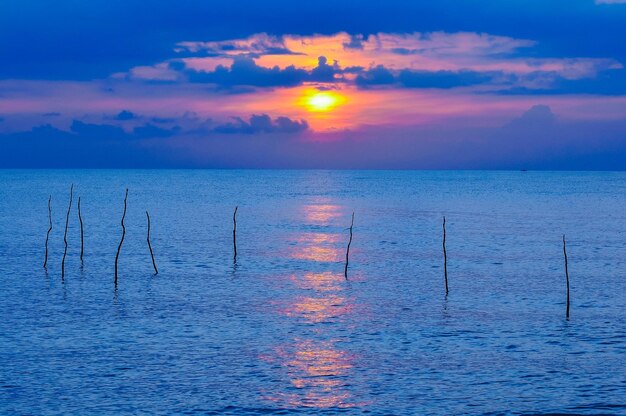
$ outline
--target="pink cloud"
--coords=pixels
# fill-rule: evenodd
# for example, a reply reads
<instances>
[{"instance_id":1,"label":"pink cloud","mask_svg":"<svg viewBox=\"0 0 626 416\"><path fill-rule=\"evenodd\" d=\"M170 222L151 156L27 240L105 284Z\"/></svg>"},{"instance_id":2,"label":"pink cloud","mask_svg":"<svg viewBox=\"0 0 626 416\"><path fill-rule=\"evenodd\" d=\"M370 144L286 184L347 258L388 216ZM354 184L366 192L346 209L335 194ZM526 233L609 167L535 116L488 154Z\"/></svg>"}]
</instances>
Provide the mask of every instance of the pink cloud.
<instances>
[{"instance_id":1,"label":"pink cloud","mask_svg":"<svg viewBox=\"0 0 626 416\"><path fill-rule=\"evenodd\" d=\"M352 67L368 68L382 65L390 70L455 71L463 70L486 71L501 71L514 74L525 74L539 71L552 72L569 79L577 79L594 76L598 71L623 67L618 61L608 58L526 58L515 56L520 50L535 46L536 41L472 32L449 33L441 32L400 34L388 33L373 34L365 38L341 32L334 35L294 36L273 37L266 34L257 34L245 39L216 42L183 42L178 44L177 51L213 54L217 56L192 58L189 62L193 69L212 70L239 55L253 56L258 65L268 68L276 66L283 69L292 65L298 68L312 69L317 65L319 56L325 56L331 61L337 61L343 68Z\"/></svg>"}]
</instances>

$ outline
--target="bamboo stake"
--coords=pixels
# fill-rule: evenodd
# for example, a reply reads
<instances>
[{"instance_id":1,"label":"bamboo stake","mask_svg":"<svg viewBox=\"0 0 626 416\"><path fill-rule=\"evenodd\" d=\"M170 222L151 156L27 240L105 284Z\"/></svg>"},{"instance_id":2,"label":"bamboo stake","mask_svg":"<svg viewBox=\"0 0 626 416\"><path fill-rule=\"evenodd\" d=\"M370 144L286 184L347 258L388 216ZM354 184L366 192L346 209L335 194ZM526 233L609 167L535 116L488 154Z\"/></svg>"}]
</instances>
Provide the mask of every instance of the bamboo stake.
<instances>
[{"instance_id":1,"label":"bamboo stake","mask_svg":"<svg viewBox=\"0 0 626 416\"><path fill-rule=\"evenodd\" d=\"M237 255L236 233L236 216L238 208L238 206L236 206L234 210L233 219L233 226L234 224L233 233L233 238L234 256L234 263L236 263Z\"/></svg>"},{"instance_id":2,"label":"bamboo stake","mask_svg":"<svg viewBox=\"0 0 626 416\"><path fill-rule=\"evenodd\" d=\"M125 226L124 221L126 213L127 207L128 188L126 191L124 201L124 208L123 215L121 220L122 232L121 240L120 241L115 259L115 281L114 279L115 286L117 289L118 273L118 263L119 255L121 250L125 235Z\"/></svg>"},{"instance_id":3,"label":"bamboo stake","mask_svg":"<svg viewBox=\"0 0 626 416\"><path fill-rule=\"evenodd\" d=\"M446 241L446 220L444 215L443 220L443 241L442 245L443 245L444 266L445 286L446 294L447 296L449 292L448 281L447 262Z\"/></svg>"},{"instance_id":4,"label":"bamboo stake","mask_svg":"<svg viewBox=\"0 0 626 416\"><path fill-rule=\"evenodd\" d=\"M148 211L146 211L148 229L147 230L147 242L149 249L152 261L153 266L155 271L155 275L158 275L158 270L156 265L150 240L150 232L151 226L150 217Z\"/></svg>"},{"instance_id":5,"label":"bamboo stake","mask_svg":"<svg viewBox=\"0 0 626 416\"><path fill-rule=\"evenodd\" d=\"M84 239L83 222L81 212L81 199L79 196L78 201L78 214L80 225L81 244L81 248L80 257L81 263L83 262L84 248Z\"/></svg>"},{"instance_id":6,"label":"bamboo stake","mask_svg":"<svg viewBox=\"0 0 626 416\"><path fill-rule=\"evenodd\" d=\"M346 259L344 272L344 276L346 280L348 279L348 275L349 255L350 245L351 245L353 234L354 215L354 211L352 214L351 225L349 228L350 234L348 245L347 244Z\"/></svg>"},{"instance_id":7,"label":"bamboo stake","mask_svg":"<svg viewBox=\"0 0 626 416\"><path fill-rule=\"evenodd\" d=\"M43 266L45 270L46 268L47 270L48 252L48 244L50 232L52 231L51 207L51 194L49 197L48 203L49 223L49 228L47 232L45 246L45 258Z\"/></svg>"},{"instance_id":8,"label":"bamboo stake","mask_svg":"<svg viewBox=\"0 0 626 416\"><path fill-rule=\"evenodd\" d=\"M67 211L65 228L64 235L64 242L65 246L64 253L62 261L62 281L64 278L65 264L65 260L67 253L68 244L67 239L67 233L68 229L70 212L72 204L73 196L73 183L71 186L70 195L70 199L68 207L68 211Z\"/></svg>"},{"instance_id":9,"label":"bamboo stake","mask_svg":"<svg viewBox=\"0 0 626 416\"><path fill-rule=\"evenodd\" d=\"M566 242L565 235L563 235L563 244L564 262L565 266L566 284L567 291L566 310L566 319L569 319L570 315L570 291L569 282L568 265L568 261L566 249Z\"/></svg>"}]
</instances>

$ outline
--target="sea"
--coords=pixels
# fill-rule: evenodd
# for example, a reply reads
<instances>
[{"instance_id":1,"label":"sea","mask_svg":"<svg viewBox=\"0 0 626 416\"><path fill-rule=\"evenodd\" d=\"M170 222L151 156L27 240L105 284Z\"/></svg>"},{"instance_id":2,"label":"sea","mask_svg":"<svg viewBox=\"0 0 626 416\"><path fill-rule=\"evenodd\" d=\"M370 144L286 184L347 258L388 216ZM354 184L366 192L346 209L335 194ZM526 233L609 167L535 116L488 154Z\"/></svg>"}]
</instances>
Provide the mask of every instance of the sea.
<instances>
[{"instance_id":1,"label":"sea","mask_svg":"<svg viewBox=\"0 0 626 416\"><path fill-rule=\"evenodd\" d=\"M0 415L115 414L356 414L391 415L626 414L626 172L225 170L0 170ZM151 218L150 239L155 265L148 246L147 212ZM44 269L49 218L52 223ZM571 313L566 317L568 280ZM128 188L123 232L124 198Z\"/></svg>"}]
</instances>

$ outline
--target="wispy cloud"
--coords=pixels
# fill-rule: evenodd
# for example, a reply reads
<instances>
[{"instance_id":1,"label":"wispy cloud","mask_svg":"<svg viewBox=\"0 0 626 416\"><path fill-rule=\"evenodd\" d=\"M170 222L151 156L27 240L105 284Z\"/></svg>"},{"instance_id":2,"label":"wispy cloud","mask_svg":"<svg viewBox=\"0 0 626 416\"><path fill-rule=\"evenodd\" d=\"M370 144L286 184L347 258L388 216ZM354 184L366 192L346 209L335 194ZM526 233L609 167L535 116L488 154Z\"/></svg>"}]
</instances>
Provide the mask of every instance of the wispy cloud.
<instances>
[{"instance_id":1,"label":"wispy cloud","mask_svg":"<svg viewBox=\"0 0 626 416\"><path fill-rule=\"evenodd\" d=\"M175 51L188 56L172 59L167 67L168 71L178 62L188 80L230 86L239 84L271 87L300 85L307 82L336 83L363 85L390 85L427 88L447 88L487 83L508 84L512 87L548 88L550 83L560 78L570 80L596 77L599 72L624 68L620 62L612 58L591 58L581 57L537 58L532 49L538 45L532 40L470 32L449 33L439 32L398 34L394 33L381 33L364 36L342 32L334 35L300 36L296 35L272 36L262 33L243 39L214 42L180 42ZM152 69L156 79L177 78L169 72L163 72L165 66L162 62ZM151 71L134 69L134 74L145 78Z\"/></svg>"}]
</instances>

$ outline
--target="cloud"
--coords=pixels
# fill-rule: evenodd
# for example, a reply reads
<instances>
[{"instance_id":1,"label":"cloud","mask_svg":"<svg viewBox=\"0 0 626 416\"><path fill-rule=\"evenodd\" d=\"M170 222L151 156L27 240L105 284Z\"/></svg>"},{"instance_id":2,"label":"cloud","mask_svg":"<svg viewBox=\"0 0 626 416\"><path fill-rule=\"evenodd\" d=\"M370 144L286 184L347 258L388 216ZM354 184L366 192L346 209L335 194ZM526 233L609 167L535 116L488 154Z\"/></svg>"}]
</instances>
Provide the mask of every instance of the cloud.
<instances>
[{"instance_id":1,"label":"cloud","mask_svg":"<svg viewBox=\"0 0 626 416\"><path fill-rule=\"evenodd\" d=\"M526 111L519 117L512 120L501 128L504 143L494 144L495 148L510 148L515 149L506 157L513 158L516 152L518 157L524 155L537 157L543 152L548 155L558 142L557 138L563 133L559 133L558 120L550 107L546 105L536 104Z\"/></svg>"},{"instance_id":2,"label":"cloud","mask_svg":"<svg viewBox=\"0 0 626 416\"><path fill-rule=\"evenodd\" d=\"M85 123L78 120L74 120L71 125L70 130L77 135L83 137L93 140L99 140L99 139L112 141L123 140L129 138L128 134L120 127L118 126L103 124L95 124Z\"/></svg>"},{"instance_id":3,"label":"cloud","mask_svg":"<svg viewBox=\"0 0 626 416\"><path fill-rule=\"evenodd\" d=\"M57 168L66 167L185 167L198 166L195 161L194 146L199 146L203 149L211 148L218 154L234 145L233 149L240 148L244 153L239 159L248 161L267 153L266 145L289 142L294 135L309 129L305 120L298 121L285 117L278 117L272 120L268 115L252 115L247 121L236 117L234 122L210 127L206 121L197 120L200 124L194 129L184 129L177 125L169 129L163 129L148 123L127 131L116 125L87 123L74 119L68 132L48 124L37 126L27 131L0 134L0 168L23 167ZM226 166L232 161L216 158L214 166ZM247 140L258 135L261 141Z\"/></svg>"},{"instance_id":4,"label":"cloud","mask_svg":"<svg viewBox=\"0 0 626 416\"><path fill-rule=\"evenodd\" d=\"M220 65L212 72L208 72L189 70L186 71L188 77L191 82L196 82L216 84L220 86L229 87L240 85L244 85L260 87L293 86L299 85L308 77L308 73L302 69L297 69L293 65L281 70L278 66L270 68L258 66L252 58L244 57L235 57L233 63L230 68Z\"/></svg>"},{"instance_id":5,"label":"cloud","mask_svg":"<svg viewBox=\"0 0 626 416\"><path fill-rule=\"evenodd\" d=\"M324 56L318 56L318 65L314 68L311 71L308 78L308 81L327 83L331 83L335 81L335 76L341 72L338 61L335 60L332 65L328 65L328 59Z\"/></svg>"},{"instance_id":6,"label":"cloud","mask_svg":"<svg viewBox=\"0 0 626 416\"><path fill-rule=\"evenodd\" d=\"M262 88L293 87L307 82L352 85L367 87L385 85L412 88L452 88L491 84L510 89L550 89L562 80L570 81L592 79L607 71L623 69L623 65L616 59L601 57L580 58L576 57L536 57L537 41L475 32L446 32L376 33L367 36L340 32L332 35L303 36L294 34L275 36L260 33L241 39L201 42L180 42L175 51L192 55L156 64L150 67L133 68L127 77L146 80L206 83L234 91L242 87Z\"/></svg>"},{"instance_id":7,"label":"cloud","mask_svg":"<svg viewBox=\"0 0 626 416\"><path fill-rule=\"evenodd\" d=\"M181 126L176 126L170 129L166 129L155 126L151 124L146 124L142 126L138 126L133 129L133 136L137 138L163 138L170 137L175 135L181 131Z\"/></svg>"},{"instance_id":8,"label":"cloud","mask_svg":"<svg viewBox=\"0 0 626 416\"><path fill-rule=\"evenodd\" d=\"M270 35L266 33L257 33L245 39L240 39L216 41L198 42L179 42L176 46L175 51L180 53L185 52L196 53L200 52L210 56L237 56L242 55L253 56L257 56L265 54L288 54L293 53L287 49L281 37Z\"/></svg>"},{"instance_id":9,"label":"cloud","mask_svg":"<svg viewBox=\"0 0 626 416\"><path fill-rule=\"evenodd\" d=\"M536 104L505 125L496 127L479 127L459 122L450 122L443 125L401 126L375 126L349 131L287 135L284 131L302 131L302 122L260 115L215 126L202 132L178 131L168 137L142 138L139 130L127 132L124 136L109 137L110 129L106 125L101 129L76 123L72 131L64 131L46 124L25 132L0 134L0 167L199 167L298 168L515 169L569 169L626 170L626 120L606 121L576 121L557 117L549 106Z\"/></svg>"},{"instance_id":10,"label":"cloud","mask_svg":"<svg viewBox=\"0 0 626 416\"><path fill-rule=\"evenodd\" d=\"M499 74L472 71L466 70L456 71L415 71L405 70L400 72L398 79L401 85L410 88L450 88L468 86L482 84L490 82Z\"/></svg>"},{"instance_id":11,"label":"cloud","mask_svg":"<svg viewBox=\"0 0 626 416\"><path fill-rule=\"evenodd\" d=\"M537 125L544 126L549 124L553 124L555 120L555 116L550 107L546 105L535 105L525 112L519 118L512 121L510 125L515 125L520 127L525 126L533 126Z\"/></svg>"},{"instance_id":12,"label":"cloud","mask_svg":"<svg viewBox=\"0 0 626 416\"><path fill-rule=\"evenodd\" d=\"M125 0L124 7L101 0L86 2L59 0L52 6L40 0L33 2L0 2L0 38L9 40L0 44L0 113L8 119L0 123L3 132L23 130L24 148L35 136L44 150L51 142L90 148L105 160L117 160L102 149L114 148L131 152L144 146L188 145L205 157L197 163L235 164L229 149L248 152L246 163L260 165L253 155L289 155L289 161L271 159L272 163L306 164L309 149L316 155L312 162L324 167L324 152L336 150L344 159L350 145L362 165L382 166L385 151L407 166L430 166L412 151L446 157L429 138L451 145L466 166L488 159L491 167L498 156L504 166L516 157L539 158L537 148L564 158L566 142L592 152L592 138L600 148L616 143L618 119L623 118L626 95L626 52L622 39L626 37L626 7L600 7L589 0L573 0L492 2L485 0L461 2L455 0L367 2L367 8L345 0L318 0L314 3L242 0L234 3L190 0L183 9L176 0L161 0L148 9L138 0ZM349 127L354 133L341 130L341 143L323 145L299 143L303 137L322 137L298 119L308 116L300 100L314 89L334 89L347 100L330 113L317 114L309 120L313 130ZM246 117L224 121L229 114L260 114L271 113L271 120ZM253 148L273 141L286 148L273 151ZM476 125L502 125L498 133L475 130ZM180 116L185 110L199 113L198 120ZM389 140L388 147L370 136L374 133ZM120 116L117 111L130 108L138 114ZM515 110L521 114L505 126L504 122ZM469 120L467 126L453 130L459 119ZM196 156L176 156L183 165ZM549 104L550 108L531 108L536 102ZM206 155L213 150L221 152L222 158ZM424 127L445 130L440 136ZM453 141L454 137L467 138L463 145ZM415 144L408 135L425 139ZM215 129L230 130L228 138ZM578 160L589 160L582 149ZM284 121L273 114L289 115ZM29 160L26 149L21 160ZM555 26L553 15L561 16Z\"/></svg>"},{"instance_id":13,"label":"cloud","mask_svg":"<svg viewBox=\"0 0 626 416\"><path fill-rule=\"evenodd\" d=\"M130 111L126 110L123 110L115 116L115 119L121 121L132 120L137 118L137 115Z\"/></svg>"},{"instance_id":14,"label":"cloud","mask_svg":"<svg viewBox=\"0 0 626 416\"><path fill-rule=\"evenodd\" d=\"M395 83L397 80L393 73L382 65L378 65L370 69L361 73L356 77L355 82L357 86L366 87L370 86L385 85L389 85Z\"/></svg>"},{"instance_id":15,"label":"cloud","mask_svg":"<svg viewBox=\"0 0 626 416\"><path fill-rule=\"evenodd\" d=\"M308 123L304 120L296 121L286 117L278 117L273 122L267 114L260 115L252 115L248 122L239 117L233 117L234 121L216 126L212 131L222 134L249 134L272 133L289 133L293 134L302 132L308 129Z\"/></svg>"},{"instance_id":16,"label":"cloud","mask_svg":"<svg viewBox=\"0 0 626 416\"><path fill-rule=\"evenodd\" d=\"M532 39L545 46L535 50L532 56L607 56L623 61L626 55L622 40L626 35L623 7L599 7L591 0L578 0L573 8L571 0L533 1L515 0L500 2L485 0L462 2L454 0L426 1L391 0L383 2L367 2L367 8L353 1L335 0L319 0L315 2L287 2L282 0L222 2L187 0L183 9L177 0L162 0L147 8L142 0L127 0L122 3L99 0L78 3L71 0L59 0L53 3L41 1L0 2L0 39L11 39L0 43L0 54L3 58L0 74L1 79L59 79L88 80L104 78L115 72L127 72L131 67L147 66L170 59L172 51L182 41L232 42L228 39L246 39L254 34L270 31L282 40L284 34L306 35L313 33L411 33L417 31L439 31L453 33L465 30L503 34L515 39ZM557 15L561 17L555 31L555 22L547 17ZM352 66L327 54L328 59L337 59L345 66ZM137 24L137 16L141 16L141 24ZM513 10L515 21L510 19ZM191 54L187 50L180 55Z\"/></svg>"},{"instance_id":17,"label":"cloud","mask_svg":"<svg viewBox=\"0 0 626 416\"><path fill-rule=\"evenodd\" d=\"M553 95L576 94L590 94L610 96L619 96L626 95L626 70L622 69L610 69L598 72L596 76L590 78L576 79L568 79L561 77L554 73L535 73L519 78L515 84L506 86L506 89L494 91L500 94L509 95Z\"/></svg>"},{"instance_id":18,"label":"cloud","mask_svg":"<svg viewBox=\"0 0 626 416\"><path fill-rule=\"evenodd\" d=\"M174 123L177 119L173 117L153 117L152 116L151 121L155 123L162 124Z\"/></svg>"},{"instance_id":19,"label":"cloud","mask_svg":"<svg viewBox=\"0 0 626 416\"><path fill-rule=\"evenodd\" d=\"M598 4L626 4L626 0L595 0L595 3Z\"/></svg>"},{"instance_id":20,"label":"cloud","mask_svg":"<svg viewBox=\"0 0 626 416\"><path fill-rule=\"evenodd\" d=\"M352 35L350 36L350 40L349 42L345 42L343 43L343 47L347 49L357 49L362 50L363 48L363 43L364 37L361 33L356 35Z\"/></svg>"},{"instance_id":21,"label":"cloud","mask_svg":"<svg viewBox=\"0 0 626 416\"><path fill-rule=\"evenodd\" d=\"M361 73L356 77L355 82L357 86L366 88L376 86L395 85L396 87L417 88L434 88L445 89L483 84L491 82L498 78L503 78L501 73L478 72L466 70L456 71L420 71L410 70L392 71L381 65L379 65Z\"/></svg>"},{"instance_id":22,"label":"cloud","mask_svg":"<svg viewBox=\"0 0 626 416\"><path fill-rule=\"evenodd\" d=\"M243 55L232 57L233 61L231 66L217 65L213 71L198 70L184 65L183 70L190 82L215 84L221 87L249 86L254 87L293 87L307 82L332 83L337 81L336 77L342 73L337 60L330 64L324 55L317 58L318 65L309 70L290 65L282 69L278 66L266 67L258 65L253 58Z\"/></svg>"}]
</instances>

